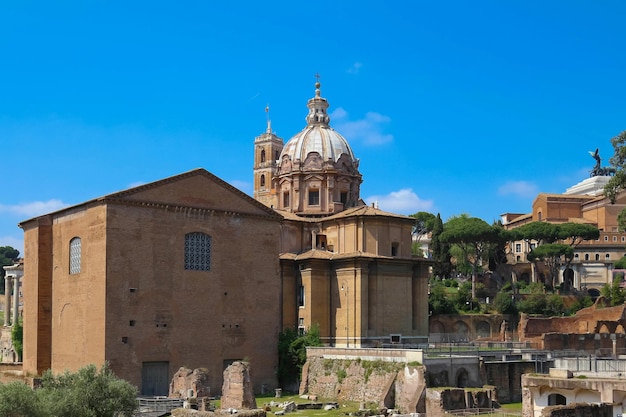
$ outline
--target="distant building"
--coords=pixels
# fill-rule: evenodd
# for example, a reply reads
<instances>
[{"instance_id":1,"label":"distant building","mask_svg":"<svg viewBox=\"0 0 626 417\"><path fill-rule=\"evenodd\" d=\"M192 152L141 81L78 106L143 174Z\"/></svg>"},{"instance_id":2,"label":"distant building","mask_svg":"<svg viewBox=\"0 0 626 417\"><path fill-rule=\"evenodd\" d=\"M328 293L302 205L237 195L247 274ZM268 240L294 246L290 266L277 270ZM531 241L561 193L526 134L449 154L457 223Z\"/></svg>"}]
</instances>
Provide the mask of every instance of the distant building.
<instances>
[{"instance_id":1,"label":"distant building","mask_svg":"<svg viewBox=\"0 0 626 417\"><path fill-rule=\"evenodd\" d=\"M570 188L563 194L552 194L540 193L533 202L531 213L525 214L506 213L502 215L502 223L506 229L512 229L534 221L540 221L559 224L569 222L590 224L600 229L600 239L592 241L585 241L575 248L574 259L569 268L561 268L556 284L567 282L576 289L588 289L591 294L598 295L601 288L606 284L612 282L614 263L626 254L626 232L619 232L617 216L626 206L626 193L620 194L616 202L612 203L603 194L603 189L610 176L595 176L587 179ZM529 281L543 281L547 274L543 267L533 273L533 266L527 259L528 253L535 247L533 242L516 241L512 243L508 260L519 280Z\"/></svg>"}]
</instances>

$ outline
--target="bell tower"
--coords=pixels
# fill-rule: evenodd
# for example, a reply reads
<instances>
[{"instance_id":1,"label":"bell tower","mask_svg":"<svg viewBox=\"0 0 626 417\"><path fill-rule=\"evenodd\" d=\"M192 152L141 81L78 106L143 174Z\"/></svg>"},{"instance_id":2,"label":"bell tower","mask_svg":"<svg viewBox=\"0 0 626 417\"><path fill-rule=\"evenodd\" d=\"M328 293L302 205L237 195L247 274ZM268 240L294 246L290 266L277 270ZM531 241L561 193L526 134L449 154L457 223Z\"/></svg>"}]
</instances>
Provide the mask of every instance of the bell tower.
<instances>
[{"instance_id":1,"label":"bell tower","mask_svg":"<svg viewBox=\"0 0 626 417\"><path fill-rule=\"evenodd\" d=\"M269 118L269 107L266 107L267 119L267 127L266 132L255 138L254 147L254 199L272 208L277 208L277 198L276 191L273 187L273 179L277 170L277 163L284 145L284 141L273 133L271 127L271 122Z\"/></svg>"}]
</instances>

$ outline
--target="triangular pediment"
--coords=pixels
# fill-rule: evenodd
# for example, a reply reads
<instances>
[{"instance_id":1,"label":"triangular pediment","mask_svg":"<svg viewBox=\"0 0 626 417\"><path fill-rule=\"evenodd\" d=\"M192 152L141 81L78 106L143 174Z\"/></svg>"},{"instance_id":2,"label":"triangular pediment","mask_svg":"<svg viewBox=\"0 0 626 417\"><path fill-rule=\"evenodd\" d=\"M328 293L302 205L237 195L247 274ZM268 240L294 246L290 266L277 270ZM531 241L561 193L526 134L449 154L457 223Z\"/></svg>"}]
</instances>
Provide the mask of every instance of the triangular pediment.
<instances>
[{"instance_id":1,"label":"triangular pediment","mask_svg":"<svg viewBox=\"0 0 626 417\"><path fill-rule=\"evenodd\" d=\"M200 209L224 211L255 215L276 216L275 212L266 206L229 184L204 169L197 169L182 174L108 195L101 199L105 201L125 201L135 203L140 203L187 207Z\"/></svg>"},{"instance_id":2,"label":"triangular pediment","mask_svg":"<svg viewBox=\"0 0 626 417\"><path fill-rule=\"evenodd\" d=\"M315 180L319 180L321 181L325 179L326 178L322 175L318 174L312 174L305 176L305 181Z\"/></svg>"}]
</instances>

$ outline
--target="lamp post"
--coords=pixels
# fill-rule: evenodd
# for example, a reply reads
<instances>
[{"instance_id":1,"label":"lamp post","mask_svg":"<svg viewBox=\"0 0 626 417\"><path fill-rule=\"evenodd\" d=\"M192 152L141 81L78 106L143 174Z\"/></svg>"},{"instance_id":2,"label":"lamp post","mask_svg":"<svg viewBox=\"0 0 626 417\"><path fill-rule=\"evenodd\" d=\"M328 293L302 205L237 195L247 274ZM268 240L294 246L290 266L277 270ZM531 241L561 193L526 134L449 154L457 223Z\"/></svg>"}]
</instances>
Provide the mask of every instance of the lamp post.
<instances>
[{"instance_id":1,"label":"lamp post","mask_svg":"<svg viewBox=\"0 0 626 417\"><path fill-rule=\"evenodd\" d=\"M349 296L349 288L346 283L342 283L341 291L345 291L346 297L346 338L347 348L349 348Z\"/></svg>"}]
</instances>

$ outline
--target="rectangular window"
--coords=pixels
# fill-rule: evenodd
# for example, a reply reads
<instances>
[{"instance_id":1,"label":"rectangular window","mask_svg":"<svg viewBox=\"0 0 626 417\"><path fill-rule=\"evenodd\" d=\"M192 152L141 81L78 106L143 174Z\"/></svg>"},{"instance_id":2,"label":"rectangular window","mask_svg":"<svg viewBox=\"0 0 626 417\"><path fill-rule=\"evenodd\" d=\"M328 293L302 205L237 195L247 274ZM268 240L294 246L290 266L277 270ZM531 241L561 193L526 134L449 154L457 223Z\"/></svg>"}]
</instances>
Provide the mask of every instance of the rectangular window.
<instances>
[{"instance_id":1,"label":"rectangular window","mask_svg":"<svg viewBox=\"0 0 626 417\"><path fill-rule=\"evenodd\" d=\"M395 242L393 242L391 248L391 256L394 256L392 257L398 256L398 251L399 243Z\"/></svg>"},{"instance_id":2,"label":"rectangular window","mask_svg":"<svg viewBox=\"0 0 626 417\"><path fill-rule=\"evenodd\" d=\"M348 193L344 191L340 193L340 199L341 203L345 205L347 203L347 199Z\"/></svg>"},{"instance_id":3,"label":"rectangular window","mask_svg":"<svg viewBox=\"0 0 626 417\"><path fill-rule=\"evenodd\" d=\"M300 307L304 307L305 303L305 295L304 286L301 285L299 289L298 302L298 306Z\"/></svg>"},{"instance_id":4,"label":"rectangular window","mask_svg":"<svg viewBox=\"0 0 626 417\"><path fill-rule=\"evenodd\" d=\"M521 251L521 245L520 243L516 243L515 246L515 251L516 253L520 253Z\"/></svg>"},{"instance_id":5,"label":"rectangular window","mask_svg":"<svg viewBox=\"0 0 626 417\"><path fill-rule=\"evenodd\" d=\"M288 208L290 205L289 192L285 192L284 194L283 192L283 208Z\"/></svg>"},{"instance_id":6,"label":"rectangular window","mask_svg":"<svg viewBox=\"0 0 626 417\"><path fill-rule=\"evenodd\" d=\"M319 191L320 190L310 190L309 192L308 205L318 205L320 204Z\"/></svg>"}]
</instances>

